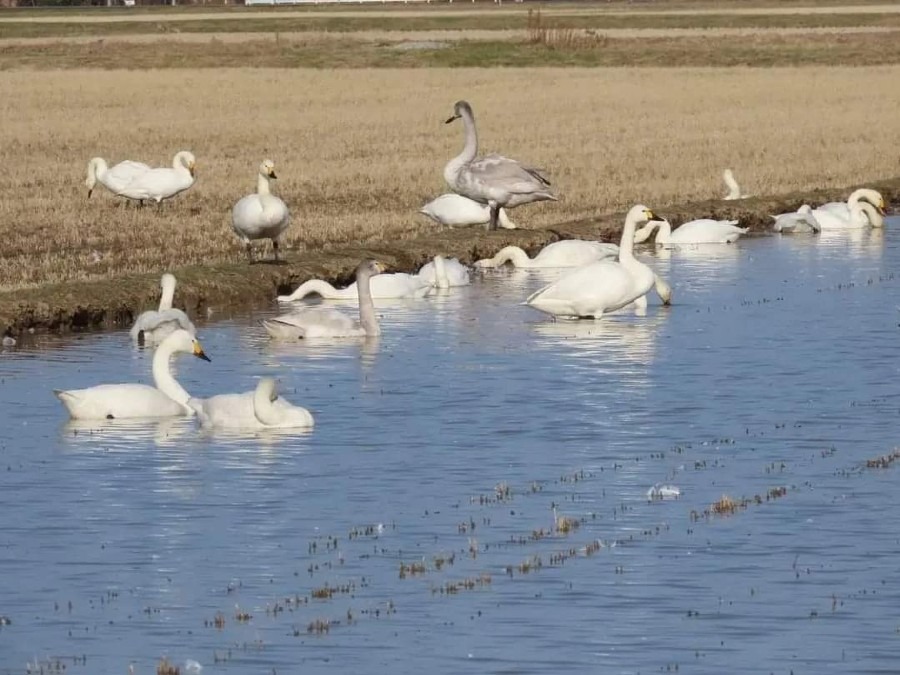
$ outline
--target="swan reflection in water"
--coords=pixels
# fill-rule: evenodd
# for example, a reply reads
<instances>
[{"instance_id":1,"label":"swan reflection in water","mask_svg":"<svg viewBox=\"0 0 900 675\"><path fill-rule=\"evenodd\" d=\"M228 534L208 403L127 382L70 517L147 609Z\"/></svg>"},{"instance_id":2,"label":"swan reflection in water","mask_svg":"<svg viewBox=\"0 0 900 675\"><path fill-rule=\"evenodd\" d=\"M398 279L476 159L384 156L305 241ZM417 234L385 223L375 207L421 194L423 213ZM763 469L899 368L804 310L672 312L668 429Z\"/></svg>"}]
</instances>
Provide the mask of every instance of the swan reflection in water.
<instances>
[{"instance_id":1,"label":"swan reflection in water","mask_svg":"<svg viewBox=\"0 0 900 675\"><path fill-rule=\"evenodd\" d=\"M885 238L885 228L861 228L859 229L837 230L823 230L818 236L819 246L831 249L842 249L845 255L852 258L880 258L883 253ZM894 226L900 225L899 219L893 218L888 220L887 226L890 227L892 220Z\"/></svg>"},{"instance_id":2,"label":"swan reflection in water","mask_svg":"<svg viewBox=\"0 0 900 675\"><path fill-rule=\"evenodd\" d=\"M159 447L180 445L187 438L197 433L197 422L191 417L174 417L94 420L68 419L60 428L63 442L71 446L89 446L95 449L101 441L105 450L124 450L143 447L148 441Z\"/></svg>"}]
</instances>

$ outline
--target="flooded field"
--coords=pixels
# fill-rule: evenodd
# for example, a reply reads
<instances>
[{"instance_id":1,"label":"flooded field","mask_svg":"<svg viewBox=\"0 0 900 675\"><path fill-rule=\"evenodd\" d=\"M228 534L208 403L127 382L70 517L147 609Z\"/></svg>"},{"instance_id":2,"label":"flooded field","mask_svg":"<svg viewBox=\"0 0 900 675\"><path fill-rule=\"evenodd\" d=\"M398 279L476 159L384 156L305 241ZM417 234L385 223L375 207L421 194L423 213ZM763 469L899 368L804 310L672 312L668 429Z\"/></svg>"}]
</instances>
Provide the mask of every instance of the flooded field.
<instances>
[{"instance_id":1,"label":"flooded field","mask_svg":"<svg viewBox=\"0 0 900 675\"><path fill-rule=\"evenodd\" d=\"M900 603L898 457L900 218L883 230L813 236L745 238L736 244L644 254L675 289L673 307L652 300L645 317L623 313L595 322L554 322L519 302L559 272L501 270L475 276L473 285L421 300L380 302L382 338L307 345L271 343L258 321L272 312L199 327L209 363L184 357L177 366L179 381L195 396L251 390L260 375L275 375L284 397L313 411L316 428L305 434L210 435L188 418L141 424L70 423L51 390L112 382L150 382L150 353L130 346L127 331L65 338L36 337L0 353L0 673L153 673L163 656L185 673L442 673L880 673L895 672L900 661Z\"/></svg>"}]
</instances>

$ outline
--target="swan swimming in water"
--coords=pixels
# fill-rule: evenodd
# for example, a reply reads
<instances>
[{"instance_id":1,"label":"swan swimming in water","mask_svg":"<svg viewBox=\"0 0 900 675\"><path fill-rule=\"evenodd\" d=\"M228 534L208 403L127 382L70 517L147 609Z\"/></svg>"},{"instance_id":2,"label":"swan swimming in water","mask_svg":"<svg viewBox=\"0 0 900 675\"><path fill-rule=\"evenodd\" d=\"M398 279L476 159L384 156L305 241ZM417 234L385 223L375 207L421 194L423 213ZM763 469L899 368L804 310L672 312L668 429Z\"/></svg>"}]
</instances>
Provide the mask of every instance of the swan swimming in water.
<instances>
[{"instance_id":1,"label":"swan swimming in water","mask_svg":"<svg viewBox=\"0 0 900 675\"><path fill-rule=\"evenodd\" d=\"M590 317L597 318L633 303L639 311L646 309L647 302L646 295L657 282L657 277L650 268L636 259L633 254L634 238L637 224L657 220L652 211L647 206L637 205L628 212L621 240L618 262L611 260L600 260L575 270L529 296L524 303L538 310L559 317L575 318Z\"/></svg>"},{"instance_id":2,"label":"swan swimming in water","mask_svg":"<svg viewBox=\"0 0 900 675\"><path fill-rule=\"evenodd\" d=\"M585 240L562 240L546 245L532 260L523 249L515 246L506 246L491 258L475 261L474 266L480 268L491 268L498 267L510 262L514 267L528 269L579 267L595 261L619 256L619 248L616 244Z\"/></svg>"},{"instance_id":3,"label":"swan swimming in water","mask_svg":"<svg viewBox=\"0 0 900 675\"><path fill-rule=\"evenodd\" d=\"M278 396L275 379L271 377L262 377L254 391L237 394L218 395L207 399L190 398L188 404L196 413L201 426L205 427L239 429L308 428L314 425L313 417L309 411L302 407L294 405Z\"/></svg>"},{"instance_id":4,"label":"swan swimming in water","mask_svg":"<svg viewBox=\"0 0 900 675\"><path fill-rule=\"evenodd\" d=\"M478 147L477 134L473 111L469 103L463 100L455 102L453 115L446 120L448 124L461 117L465 128L465 144L463 150L446 164L443 174L447 183L453 191L475 201L488 206L490 210L488 230L497 230L500 208L511 208L528 203L547 200L557 201L557 197L549 190L550 182L542 175L541 170L523 165L517 161L495 154L476 159Z\"/></svg>"},{"instance_id":5,"label":"swan swimming in water","mask_svg":"<svg viewBox=\"0 0 900 675\"><path fill-rule=\"evenodd\" d=\"M154 200L160 207L163 200L171 198L190 188L194 182L196 161L194 155L188 151L180 151L174 156L171 168L153 168L136 175L126 182L115 193L136 200Z\"/></svg>"},{"instance_id":6,"label":"swan swimming in water","mask_svg":"<svg viewBox=\"0 0 900 675\"><path fill-rule=\"evenodd\" d=\"M722 199L727 200L734 200L748 198L752 195L742 193L731 169L728 168L723 171L723 179L729 191L727 195Z\"/></svg>"},{"instance_id":7,"label":"swan swimming in water","mask_svg":"<svg viewBox=\"0 0 900 675\"><path fill-rule=\"evenodd\" d=\"M653 227L658 227L655 243L658 246L668 247L689 244L702 244L733 243L743 234L748 233L748 228L737 227L738 220L697 219L683 224L673 231L670 224L667 220L655 220L651 223L652 227L643 229L635 235L635 243L641 243L644 239L649 237Z\"/></svg>"},{"instance_id":8,"label":"swan swimming in water","mask_svg":"<svg viewBox=\"0 0 900 675\"><path fill-rule=\"evenodd\" d=\"M140 344L157 344L177 329L181 328L189 332L192 336L196 334L196 328L182 309L172 308L177 279L171 273L165 273L161 279L161 287L162 291L158 309L146 311L139 315L130 331L131 340Z\"/></svg>"},{"instance_id":9,"label":"swan swimming in water","mask_svg":"<svg viewBox=\"0 0 900 675\"><path fill-rule=\"evenodd\" d=\"M867 188L861 188L854 191L846 202L829 202L814 209L812 213L823 229L856 229L868 226L879 228L884 226L884 211L886 207L886 203L883 197L878 191Z\"/></svg>"},{"instance_id":10,"label":"swan swimming in water","mask_svg":"<svg viewBox=\"0 0 900 675\"><path fill-rule=\"evenodd\" d=\"M268 239L272 241L275 262L279 260L278 251L279 243L278 239L290 224L290 215L286 204L278 196L271 194L270 180L277 179L274 162L266 158L259 167L257 179L257 192L242 197L232 208L232 228L245 245L249 261L253 260L251 240Z\"/></svg>"},{"instance_id":11,"label":"swan swimming in water","mask_svg":"<svg viewBox=\"0 0 900 675\"><path fill-rule=\"evenodd\" d=\"M445 193L424 205L419 211L441 225L450 227L459 226L468 226L490 223L490 208L487 206L462 195L453 193ZM505 229L516 229L516 225L508 218L505 209L500 208L498 212L498 226Z\"/></svg>"},{"instance_id":12,"label":"swan swimming in water","mask_svg":"<svg viewBox=\"0 0 900 675\"><path fill-rule=\"evenodd\" d=\"M812 209L809 204L804 204L795 212L790 212L769 216L774 219L773 230L777 232L786 233L815 233L820 231L821 227L812 212Z\"/></svg>"},{"instance_id":13,"label":"swan swimming in water","mask_svg":"<svg viewBox=\"0 0 900 675\"><path fill-rule=\"evenodd\" d=\"M194 410L188 406L189 395L171 374L170 362L172 355L186 353L210 362L197 339L185 330L178 329L165 338L155 351L152 362L152 373L155 386L140 384L106 384L78 390L54 390L55 395L59 398L73 419L112 419L145 418L194 415Z\"/></svg>"},{"instance_id":14,"label":"swan swimming in water","mask_svg":"<svg viewBox=\"0 0 900 675\"><path fill-rule=\"evenodd\" d=\"M151 167L144 163L128 160L123 161L109 168L107 163L102 157L94 157L89 161L87 169L87 177L85 183L88 189L88 199L92 196L94 187L98 182L111 192L116 194L135 177L151 169Z\"/></svg>"},{"instance_id":15,"label":"swan swimming in water","mask_svg":"<svg viewBox=\"0 0 900 675\"><path fill-rule=\"evenodd\" d=\"M277 339L292 339L366 337L379 336L381 332L375 312L370 287L370 279L384 271L384 265L373 260L368 260L361 263L356 269L356 282L359 305L359 321L354 320L342 312L328 308L308 309L282 315L270 320L264 320L263 324L270 336Z\"/></svg>"},{"instance_id":16,"label":"swan swimming in water","mask_svg":"<svg viewBox=\"0 0 900 675\"><path fill-rule=\"evenodd\" d=\"M417 274L418 277L435 288L446 288L464 286L470 284L469 269L455 258L446 259L441 256L436 256L432 261L422 266Z\"/></svg>"},{"instance_id":17,"label":"swan swimming in water","mask_svg":"<svg viewBox=\"0 0 900 675\"><path fill-rule=\"evenodd\" d=\"M369 282L370 296L375 299L391 299L420 298L426 295L432 290L433 286L430 281L416 274L397 273L375 275ZM355 281L345 288L336 288L327 281L316 279L312 279L303 283L288 295L282 295L277 298L278 302L286 303L300 300L315 293L328 300L351 300L359 298L358 282Z\"/></svg>"}]
</instances>

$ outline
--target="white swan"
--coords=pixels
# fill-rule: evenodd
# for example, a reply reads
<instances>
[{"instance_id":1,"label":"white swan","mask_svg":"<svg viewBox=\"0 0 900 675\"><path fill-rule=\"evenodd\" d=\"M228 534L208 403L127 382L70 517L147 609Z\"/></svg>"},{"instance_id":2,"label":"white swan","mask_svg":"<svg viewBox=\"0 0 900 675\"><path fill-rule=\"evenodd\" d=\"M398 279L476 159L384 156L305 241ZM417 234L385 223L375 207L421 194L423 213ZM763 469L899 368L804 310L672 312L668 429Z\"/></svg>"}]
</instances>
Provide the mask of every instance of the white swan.
<instances>
[{"instance_id":1,"label":"white swan","mask_svg":"<svg viewBox=\"0 0 900 675\"><path fill-rule=\"evenodd\" d=\"M752 195L742 193L731 169L728 168L723 171L723 179L729 191L727 195L722 199L727 200L734 200L747 198Z\"/></svg>"},{"instance_id":2,"label":"white swan","mask_svg":"<svg viewBox=\"0 0 900 675\"><path fill-rule=\"evenodd\" d=\"M163 200L171 198L193 186L196 161L194 155L188 151L180 151L174 156L171 168L154 168L136 175L118 189L115 194L138 200L155 200L159 206Z\"/></svg>"},{"instance_id":3,"label":"white swan","mask_svg":"<svg viewBox=\"0 0 900 675\"><path fill-rule=\"evenodd\" d=\"M812 213L822 230L860 229L869 227L880 228L884 226L883 210L865 201L858 201L850 209L847 215L840 213L836 210L826 209L814 209Z\"/></svg>"},{"instance_id":4,"label":"white swan","mask_svg":"<svg viewBox=\"0 0 900 675\"><path fill-rule=\"evenodd\" d=\"M515 246L506 246L491 258L475 261L474 266L480 268L494 268L509 262L515 267L528 269L574 267L579 267L596 261L619 256L619 248L616 244L585 240L562 240L546 245L532 260L523 249Z\"/></svg>"},{"instance_id":5,"label":"white swan","mask_svg":"<svg viewBox=\"0 0 900 675\"><path fill-rule=\"evenodd\" d=\"M441 225L450 227L486 224L490 223L490 208L487 206L462 195L453 193L445 193L424 205L419 211ZM505 229L516 229L516 225L508 217L505 209L500 208L498 212L498 226Z\"/></svg>"},{"instance_id":6,"label":"white swan","mask_svg":"<svg viewBox=\"0 0 900 675\"><path fill-rule=\"evenodd\" d=\"M868 188L859 188L851 193L846 202L828 202L816 208L816 210L827 210L832 211L839 215L849 218L851 209L854 205L862 200L867 201L877 208L884 210L886 206L885 201L881 193L876 190Z\"/></svg>"},{"instance_id":7,"label":"white swan","mask_svg":"<svg viewBox=\"0 0 900 675\"><path fill-rule=\"evenodd\" d=\"M743 234L748 233L748 228L737 227L738 220L697 219L683 224L673 231L670 224L667 220L656 220L651 223L652 227L643 229L636 234L635 243L639 243L649 236L654 226L659 228L654 242L658 246L668 247L689 244L733 243Z\"/></svg>"},{"instance_id":8,"label":"white swan","mask_svg":"<svg viewBox=\"0 0 900 675\"><path fill-rule=\"evenodd\" d=\"M380 274L372 278L369 283L369 291L372 298L379 299L390 299L421 298L428 294L433 287L429 281L416 274L398 273ZM309 295L316 294L327 300L350 300L357 299L359 294L357 281L344 288L336 288L326 280L312 279L301 284L291 294L278 296L277 301L285 303L303 299Z\"/></svg>"},{"instance_id":9,"label":"white swan","mask_svg":"<svg viewBox=\"0 0 900 675\"><path fill-rule=\"evenodd\" d=\"M110 168L104 158L94 157L89 161L87 169L87 177L85 183L88 188L88 199L92 196L93 189L98 182L113 193L118 194L119 190L135 177L152 168L144 163L128 160L122 161Z\"/></svg>"},{"instance_id":10,"label":"white swan","mask_svg":"<svg viewBox=\"0 0 900 675\"><path fill-rule=\"evenodd\" d=\"M206 427L240 429L294 428L308 428L314 425L313 417L309 411L302 407L294 405L278 396L274 378L264 377L259 381L255 390L239 394L229 394L219 395L206 399L191 398L187 403L196 413L201 426Z\"/></svg>"},{"instance_id":11,"label":"white swan","mask_svg":"<svg viewBox=\"0 0 900 675\"><path fill-rule=\"evenodd\" d=\"M547 200L557 201L557 197L549 190L550 182L544 177L539 169L522 165L518 161L495 154L476 159L478 147L477 134L474 117L470 104L465 101L457 101L454 106L454 113L445 123L450 123L462 117L465 128L465 145L461 153L446 164L443 174L447 183L454 192L486 205L490 208L489 230L495 230L498 224L500 207L511 208L528 203Z\"/></svg>"},{"instance_id":12,"label":"white swan","mask_svg":"<svg viewBox=\"0 0 900 675\"><path fill-rule=\"evenodd\" d=\"M161 295L158 310L151 310L141 313L136 320L130 331L130 335L132 340L141 344L155 344L160 342L173 332L180 328L186 330L192 335L196 335L196 328L182 309L173 308L173 301L176 284L176 278L171 273L165 273L161 279Z\"/></svg>"},{"instance_id":13,"label":"white swan","mask_svg":"<svg viewBox=\"0 0 900 675\"><path fill-rule=\"evenodd\" d=\"M815 233L820 231L821 227L812 212L812 207L808 204L804 204L795 212L790 212L769 216L774 219L773 230L777 232L786 233Z\"/></svg>"},{"instance_id":14,"label":"white swan","mask_svg":"<svg viewBox=\"0 0 900 675\"><path fill-rule=\"evenodd\" d=\"M210 362L197 339L185 330L180 329L170 334L157 348L152 359L152 373L155 386L140 384L106 384L78 390L54 390L55 395L59 398L73 419L113 419L162 417L190 415L195 413L187 404L190 397L173 376L170 369L170 361L173 354L186 353Z\"/></svg>"},{"instance_id":15,"label":"white swan","mask_svg":"<svg viewBox=\"0 0 900 675\"><path fill-rule=\"evenodd\" d=\"M370 289L370 279L384 271L384 265L373 260L368 260L361 263L356 270L356 281L359 305L359 322L354 320L345 314L330 308L309 309L282 315L270 320L264 320L263 324L270 336L277 339L332 338L377 336L381 333L375 312Z\"/></svg>"},{"instance_id":16,"label":"white swan","mask_svg":"<svg viewBox=\"0 0 900 675\"><path fill-rule=\"evenodd\" d=\"M278 262L278 239L288 226L290 221L290 215L287 207L283 200L271 194L270 181L277 178L273 160L265 159L259 167L257 182L257 192L243 197L234 206L232 212L232 228L245 245L249 260L253 260L251 240L270 239L273 245L274 259Z\"/></svg>"},{"instance_id":17,"label":"white swan","mask_svg":"<svg viewBox=\"0 0 900 675\"><path fill-rule=\"evenodd\" d=\"M437 288L446 288L470 285L469 269L455 258L446 259L441 256L435 256L434 260L422 266L417 274L418 277L425 281L431 286Z\"/></svg>"},{"instance_id":18,"label":"white swan","mask_svg":"<svg viewBox=\"0 0 900 675\"><path fill-rule=\"evenodd\" d=\"M577 318L584 317L600 318L605 314L634 303L638 310L645 310L647 304L646 295L656 282L657 277L650 268L637 260L633 255L634 237L638 222L647 222L657 219L650 209L642 205L637 205L628 212L620 244L619 261L605 260L594 262L571 272L528 297L524 303L540 311L556 316Z\"/></svg>"}]
</instances>

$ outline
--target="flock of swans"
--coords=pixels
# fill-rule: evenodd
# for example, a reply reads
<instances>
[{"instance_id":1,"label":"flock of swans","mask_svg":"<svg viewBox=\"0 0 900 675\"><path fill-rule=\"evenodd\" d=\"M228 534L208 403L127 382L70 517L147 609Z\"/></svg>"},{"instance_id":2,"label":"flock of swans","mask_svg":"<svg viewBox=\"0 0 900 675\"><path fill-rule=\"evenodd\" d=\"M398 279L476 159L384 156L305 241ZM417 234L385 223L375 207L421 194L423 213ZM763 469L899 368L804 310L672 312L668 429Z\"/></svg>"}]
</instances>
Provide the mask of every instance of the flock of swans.
<instances>
[{"instance_id":1,"label":"flock of swans","mask_svg":"<svg viewBox=\"0 0 900 675\"><path fill-rule=\"evenodd\" d=\"M634 254L634 246L648 240L656 230L655 246L666 247L699 244L731 244L748 231L733 220L698 219L675 228L642 203L628 210L619 244L582 240L567 240L551 243L532 258L519 247L507 246L492 257L474 262L474 269L496 268L507 263L523 268L570 268L566 273L529 296L523 304L560 319L599 318L627 307L645 314L651 289L665 305L671 303L671 287ZM196 336L196 328L184 312L172 306L177 282L172 274L164 274L159 308L140 314L130 332L134 342L157 346L152 361L153 386L138 384L112 384L55 393L74 419L108 419L195 416L203 427L255 429L313 427L311 413L278 397L274 379L263 376L254 391L200 399L190 396L171 374L171 361L177 354L189 354L209 362ZM470 269L457 260L437 256L415 274L387 273L385 264L367 259L357 266L354 283L341 290L318 278L304 282L289 295L278 296L279 303L295 303L315 294L326 300L358 300L358 318L334 308L304 306L262 322L272 340L303 340L375 337L382 333L373 300L385 298L421 298L440 290L470 283ZM532 202L557 200L543 171L497 154L479 157L475 116L469 103L458 100L447 124L462 118L465 136L464 149L446 164L443 175L453 192L437 197L421 211L445 226L484 224L490 229L515 227L504 210ZM139 162L125 161L110 168L102 158L91 159L88 168L89 197L97 181L116 194L132 200L161 202L191 187L196 163L192 154L183 150L175 156L172 168L153 169ZM863 188L853 192L847 202L831 202L815 208L805 204L796 212L774 215L774 230L784 233L813 233L825 230L884 226L885 201L877 191ZM270 181L276 178L274 162L266 159L259 167L256 193L241 198L232 209L232 226L252 258L251 241L268 238L273 242L274 256L278 258L278 239L291 220L284 201L271 194ZM724 199L745 199L730 169L723 176L730 193Z\"/></svg>"}]
</instances>

